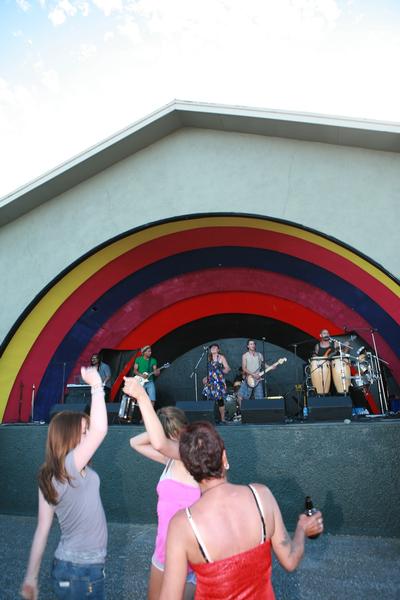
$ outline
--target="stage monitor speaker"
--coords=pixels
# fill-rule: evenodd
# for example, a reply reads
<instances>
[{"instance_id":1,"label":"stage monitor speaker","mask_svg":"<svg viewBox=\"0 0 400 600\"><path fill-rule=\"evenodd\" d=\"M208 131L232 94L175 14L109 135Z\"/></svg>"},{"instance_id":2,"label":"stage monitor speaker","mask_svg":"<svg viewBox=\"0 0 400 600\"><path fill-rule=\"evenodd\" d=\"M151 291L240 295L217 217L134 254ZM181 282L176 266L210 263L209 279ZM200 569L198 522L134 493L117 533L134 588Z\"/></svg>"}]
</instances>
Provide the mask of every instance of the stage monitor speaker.
<instances>
[{"instance_id":1,"label":"stage monitor speaker","mask_svg":"<svg viewBox=\"0 0 400 600\"><path fill-rule=\"evenodd\" d=\"M91 398L91 386L83 384L68 384L67 387L67 392L64 397L64 403L69 404L73 404L81 402L89 402L90 404Z\"/></svg>"},{"instance_id":2,"label":"stage monitor speaker","mask_svg":"<svg viewBox=\"0 0 400 600\"><path fill-rule=\"evenodd\" d=\"M215 424L215 410L217 410L213 401L203 400L199 400L198 402L192 401L185 401L177 402L176 407L184 411L189 421L189 422L200 421L208 421Z\"/></svg>"},{"instance_id":3,"label":"stage monitor speaker","mask_svg":"<svg viewBox=\"0 0 400 600\"><path fill-rule=\"evenodd\" d=\"M74 412L81 412L89 414L90 410L87 403L76 403L72 404L72 403L67 404L63 403L64 404L55 404L51 407L49 417L49 421L58 413L65 411Z\"/></svg>"},{"instance_id":4,"label":"stage monitor speaker","mask_svg":"<svg viewBox=\"0 0 400 600\"><path fill-rule=\"evenodd\" d=\"M112 402L114 403L106 403L107 416L108 422L109 425L116 424L120 424L119 413L120 403L116 403Z\"/></svg>"},{"instance_id":5,"label":"stage monitor speaker","mask_svg":"<svg viewBox=\"0 0 400 600\"><path fill-rule=\"evenodd\" d=\"M350 419L352 415L352 401L350 396L334 395L336 396L317 396L308 398L308 414L310 419L322 421L329 420L339 420Z\"/></svg>"},{"instance_id":6,"label":"stage monitor speaker","mask_svg":"<svg viewBox=\"0 0 400 600\"><path fill-rule=\"evenodd\" d=\"M243 400L241 405L242 423L247 424L260 424L284 422L285 416L285 403L283 397L272 399L266 398L250 400Z\"/></svg>"}]
</instances>

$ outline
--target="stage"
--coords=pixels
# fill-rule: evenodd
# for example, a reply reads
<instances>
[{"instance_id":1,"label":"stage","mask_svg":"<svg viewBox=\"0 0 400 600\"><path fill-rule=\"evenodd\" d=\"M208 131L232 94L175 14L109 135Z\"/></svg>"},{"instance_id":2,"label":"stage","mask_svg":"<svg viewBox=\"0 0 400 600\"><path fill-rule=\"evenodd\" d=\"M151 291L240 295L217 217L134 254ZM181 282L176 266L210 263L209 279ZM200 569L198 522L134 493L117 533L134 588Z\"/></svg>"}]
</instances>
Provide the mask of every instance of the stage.
<instances>
[{"instance_id":1,"label":"stage","mask_svg":"<svg viewBox=\"0 0 400 600\"><path fill-rule=\"evenodd\" d=\"M305 495L311 495L316 506L323 510L327 532L334 534L395 537L400 535L400 483L397 453L400 443L400 419L378 418L346 422L314 422L260 425L233 425L218 428L226 444L230 467L229 478L234 483L260 482L268 485L276 496L289 529L293 529L298 513L302 510ZM160 466L136 454L129 446L129 438L143 431L143 427L131 425L111 425L107 437L93 459L93 465L101 477L101 492L108 520L123 523L146 524L156 522L156 502L155 487L160 474ZM0 449L3 462L0 477L0 514L35 516L37 508L36 473L44 457L47 425L10 424L0 426Z\"/></svg>"}]
</instances>

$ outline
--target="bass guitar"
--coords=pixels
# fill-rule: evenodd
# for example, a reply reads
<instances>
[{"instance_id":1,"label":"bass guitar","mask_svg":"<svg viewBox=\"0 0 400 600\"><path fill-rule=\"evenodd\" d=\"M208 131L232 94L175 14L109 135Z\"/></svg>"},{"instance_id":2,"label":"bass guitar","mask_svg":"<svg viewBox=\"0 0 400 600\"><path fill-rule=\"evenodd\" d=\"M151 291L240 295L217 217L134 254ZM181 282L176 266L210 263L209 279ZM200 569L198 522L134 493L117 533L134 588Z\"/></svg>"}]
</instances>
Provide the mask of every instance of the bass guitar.
<instances>
[{"instance_id":1,"label":"bass guitar","mask_svg":"<svg viewBox=\"0 0 400 600\"><path fill-rule=\"evenodd\" d=\"M256 387L262 376L263 375L267 373L271 370L275 368L276 366L281 365L287 361L287 360L286 356L285 358L281 358L272 365L268 366L267 368L262 371L258 372L259 378L255 378L254 374L247 375L246 380L248 386L252 388Z\"/></svg>"}]
</instances>

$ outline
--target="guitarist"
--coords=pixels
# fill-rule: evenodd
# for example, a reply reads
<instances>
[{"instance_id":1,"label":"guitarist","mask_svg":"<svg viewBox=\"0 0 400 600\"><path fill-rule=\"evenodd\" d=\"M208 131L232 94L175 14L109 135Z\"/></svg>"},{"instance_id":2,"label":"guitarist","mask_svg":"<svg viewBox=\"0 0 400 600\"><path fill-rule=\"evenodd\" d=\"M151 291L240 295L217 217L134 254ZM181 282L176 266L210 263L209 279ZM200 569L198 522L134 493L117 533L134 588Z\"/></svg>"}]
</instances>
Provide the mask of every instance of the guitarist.
<instances>
[{"instance_id":1,"label":"guitarist","mask_svg":"<svg viewBox=\"0 0 400 600\"><path fill-rule=\"evenodd\" d=\"M148 381L143 385L154 407L156 399L156 390L154 381L154 377L160 375L160 369L157 368L157 361L152 355L152 350L150 345L144 345L141 349L141 355L135 359L134 368L134 375L148 378Z\"/></svg>"},{"instance_id":2,"label":"guitarist","mask_svg":"<svg viewBox=\"0 0 400 600\"><path fill-rule=\"evenodd\" d=\"M260 399L264 397L262 379L259 373L264 362L264 358L261 353L256 351L256 344L255 340L249 339L247 343L247 351L242 356L242 370L244 378L239 391L238 396L240 404L243 399L248 400L251 396L254 391L254 399ZM254 387L249 386L246 379L248 375L253 376L257 383ZM270 367L265 364L265 368L272 370L276 368L277 364Z\"/></svg>"}]
</instances>

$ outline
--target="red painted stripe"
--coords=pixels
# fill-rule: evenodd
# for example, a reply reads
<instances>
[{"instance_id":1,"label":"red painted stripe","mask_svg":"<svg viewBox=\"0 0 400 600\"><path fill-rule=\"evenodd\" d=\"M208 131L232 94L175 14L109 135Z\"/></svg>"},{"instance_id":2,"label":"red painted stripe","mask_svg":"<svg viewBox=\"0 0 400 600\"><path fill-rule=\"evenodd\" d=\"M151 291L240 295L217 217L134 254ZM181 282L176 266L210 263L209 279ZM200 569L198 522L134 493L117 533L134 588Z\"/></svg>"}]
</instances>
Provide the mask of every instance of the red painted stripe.
<instances>
[{"instance_id":1,"label":"red painted stripe","mask_svg":"<svg viewBox=\"0 0 400 600\"><path fill-rule=\"evenodd\" d=\"M71 376L71 382L81 364L85 364L90 356L100 348L109 348L116 347L126 335L126 331L135 329L139 324L160 311L180 301L202 295L204 291L229 293L235 291L269 294L301 304L330 322L334 322L338 331L346 325L349 329L360 330L370 329L371 325L351 309L319 288L287 276L260 270L239 268L240 269L222 268L194 272L161 283L138 295L125 305L106 322L82 353ZM382 357L393 365L400 364L392 350L378 333L380 353ZM400 379L400 367L398 371Z\"/></svg>"},{"instance_id":2,"label":"red painted stripe","mask_svg":"<svg viewBox=\"0 0 400 600\"><path fill-rule=\"evenodd\" d=\"M288 235L260 230L237 227L227 228L213 227L172 234L145 244L126 253L114 260L90 278L68 298L39 335L20 371L14 383L9 402L16 403L21 382L29 386L33 383L38 387L48 364L55 349L82 313L94 303L97 298L133 271L132 264L136 270L175 253L200 248L223 245L259 247L284 252L312 262L334 273L359 287L388 312L395 320L399 321L398 309L398 299L391 291L349 261L321 247ZM5 419L9 417L7 405ZM29 404L29 393L27 399L22 399Z\"/></svg>"}]
</instances>

